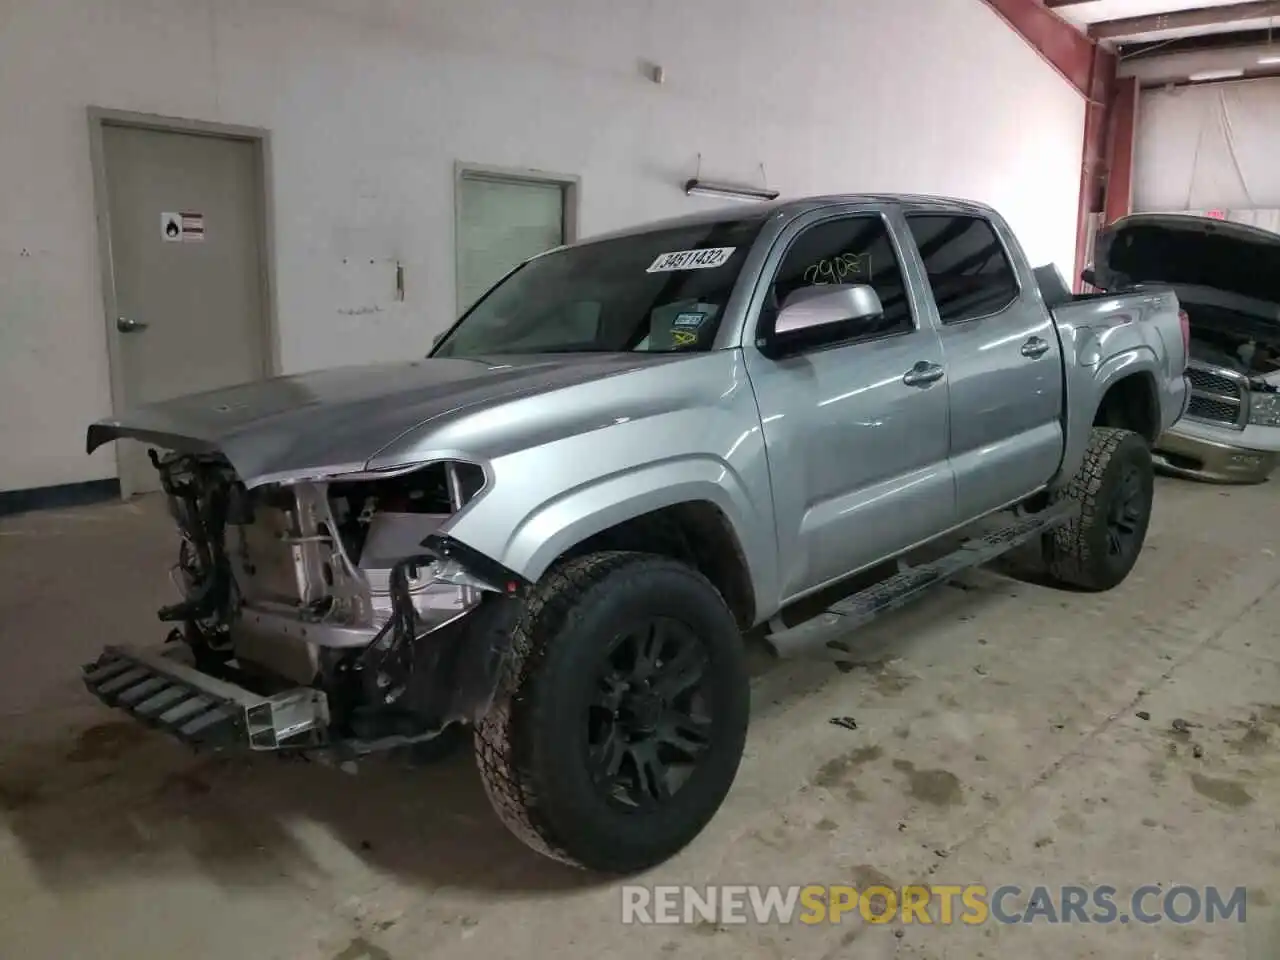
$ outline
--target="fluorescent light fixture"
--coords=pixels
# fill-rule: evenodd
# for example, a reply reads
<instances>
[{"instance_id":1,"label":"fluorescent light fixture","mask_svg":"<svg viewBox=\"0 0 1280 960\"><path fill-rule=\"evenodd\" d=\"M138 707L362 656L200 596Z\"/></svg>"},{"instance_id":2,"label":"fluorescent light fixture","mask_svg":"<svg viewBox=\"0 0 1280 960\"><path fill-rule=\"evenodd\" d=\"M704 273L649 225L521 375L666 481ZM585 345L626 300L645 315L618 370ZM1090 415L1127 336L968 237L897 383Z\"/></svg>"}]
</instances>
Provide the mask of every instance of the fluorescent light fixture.
<instances>
[{"instance_id":1,"label":"fluorescent light fixture","mask_svg":"<svg viewBox=\"0 0 1280 960\"><path fill-rule=\"evenodd\" d=\"M1237 68L1226 69L1210 70L1194 73L1188 76L1188 80L1193 82L1229 79L1242 77L1244 73L1243 69Z\"/></svg>"},{"instance_id":2,"label":"fluorescent light fixture","mask_svg":"<svg viewBox=\"0 0 1280 960\"><path fill-rule=\"evenodd\" d=\"M685 182L685 191L688 196L704 196L750 202L760 202L776 200L780 195L778 191L737 185L711 182L694 178Z\"/></svg>"},{"instance_id":3,"label":"fluorescent light fixture","mask_svg":"<svg viewBox=\"0 0 1280 960\"><path fill-rule=\"evenodd\" d=\"M1259 58L1257 62L1260 65L1280 65L1280 55L1268 55Z\"/></svg>"}]
</instances>

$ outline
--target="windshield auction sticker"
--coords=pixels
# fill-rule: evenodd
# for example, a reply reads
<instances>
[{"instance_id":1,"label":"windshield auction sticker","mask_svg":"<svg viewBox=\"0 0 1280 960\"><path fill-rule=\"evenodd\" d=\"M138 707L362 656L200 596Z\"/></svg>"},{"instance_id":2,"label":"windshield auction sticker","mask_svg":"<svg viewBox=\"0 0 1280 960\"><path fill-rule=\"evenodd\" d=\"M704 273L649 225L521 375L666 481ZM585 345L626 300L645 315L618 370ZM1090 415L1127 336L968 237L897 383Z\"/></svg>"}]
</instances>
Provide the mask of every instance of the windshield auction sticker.
<instances>
[{"instance_id":1,"label":"windshield auction sticker","mask_svg":"<svg viewBox=\"0 0 1280 960\"><path fill-rule=\"evenodd\" d=\"M645 272L652 273L714 268L722 266L735 251L736 247L721 247L670 252L659 255Z\"/></svg>"}]
</instances>

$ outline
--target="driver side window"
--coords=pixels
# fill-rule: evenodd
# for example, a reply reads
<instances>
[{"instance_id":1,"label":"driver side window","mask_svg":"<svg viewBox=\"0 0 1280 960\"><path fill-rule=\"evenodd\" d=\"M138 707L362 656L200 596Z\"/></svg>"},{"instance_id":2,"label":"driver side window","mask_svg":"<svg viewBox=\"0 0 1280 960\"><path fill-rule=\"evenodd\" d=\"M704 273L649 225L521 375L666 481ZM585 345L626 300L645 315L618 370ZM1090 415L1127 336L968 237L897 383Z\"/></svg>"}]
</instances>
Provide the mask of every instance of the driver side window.
<instances>
[{"instance_id":1,"label":"driver side window","mask_svg":"<svg viewBox=\"0 0 1280 960\"><path fill-rule=\"evenodd\" d=\"M853 330L841 330L840 340L874 339L910 332L915 326L901 265L894 250L887 226L880 215L866 214L822 222L801 233L787 251L771 286L761 318L761 331L771 331L778 312L798 291L835 284L863 284L871 286L879 297L884 310L881 316L858 320Z\"/></svg>"}]
</instances>

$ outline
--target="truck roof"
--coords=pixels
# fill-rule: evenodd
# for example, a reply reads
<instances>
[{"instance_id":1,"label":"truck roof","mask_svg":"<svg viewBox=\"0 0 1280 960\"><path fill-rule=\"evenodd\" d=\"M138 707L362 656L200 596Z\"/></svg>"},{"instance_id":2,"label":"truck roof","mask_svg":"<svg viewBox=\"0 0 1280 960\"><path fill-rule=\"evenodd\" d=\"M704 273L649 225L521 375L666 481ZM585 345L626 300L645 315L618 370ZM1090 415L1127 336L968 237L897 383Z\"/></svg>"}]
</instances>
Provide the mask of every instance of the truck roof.
<instances>
[{"instance_id":1,"label":"truck roof","mask_svg":"<svg viewBox=\"0 0 1280 960\"><path fill-rule=\"evenodd\" d=\"M787 220L822 207L858 204L897 204L919 209L935 208L940 211L966 213L987 216L994 214L993 208L978 202L948 197L908 194L867 193L863 194L836 194L784 199L747 206L735 204L702 211L677 217L653 221L585 238L581 243L590 243L648 231L750 219L754 217Z\"/></svg>"}]
</instances>

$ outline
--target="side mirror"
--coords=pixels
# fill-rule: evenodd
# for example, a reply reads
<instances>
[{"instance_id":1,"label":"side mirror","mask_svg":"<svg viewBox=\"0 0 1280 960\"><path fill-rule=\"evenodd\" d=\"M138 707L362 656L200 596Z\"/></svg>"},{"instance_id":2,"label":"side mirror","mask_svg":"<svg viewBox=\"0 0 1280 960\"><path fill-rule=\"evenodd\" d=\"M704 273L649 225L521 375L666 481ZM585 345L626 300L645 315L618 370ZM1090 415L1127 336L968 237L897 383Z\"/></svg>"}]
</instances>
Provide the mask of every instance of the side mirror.
<instances>
[{"instance_id":1,"label":"side mirror","mask_svg":"<svg viewBox=\"0 0 1280 960\"><path fill-rule=\"evenodd\" d=\"M877 319L883 315L883 307L874 287L862 284L840 284L808 287L796 291L788 297L777 316L772 334L760 347L767 356L779 357L827 339L837 339L835 328L839 326L848 327L856 322Z\"/></svg>"},{"instance_id":2,"label":"side mirror","mask_svg":"<svg viewBox=\"0 0 1280 960\"><path fill-rule=\"evenodd\" d=\"M1096 279L1096 274L1093 268L1085 268L1081 274L1081 279L1084 283L1094 287L1098 286Z\"/></svg>"}]
</instances>

